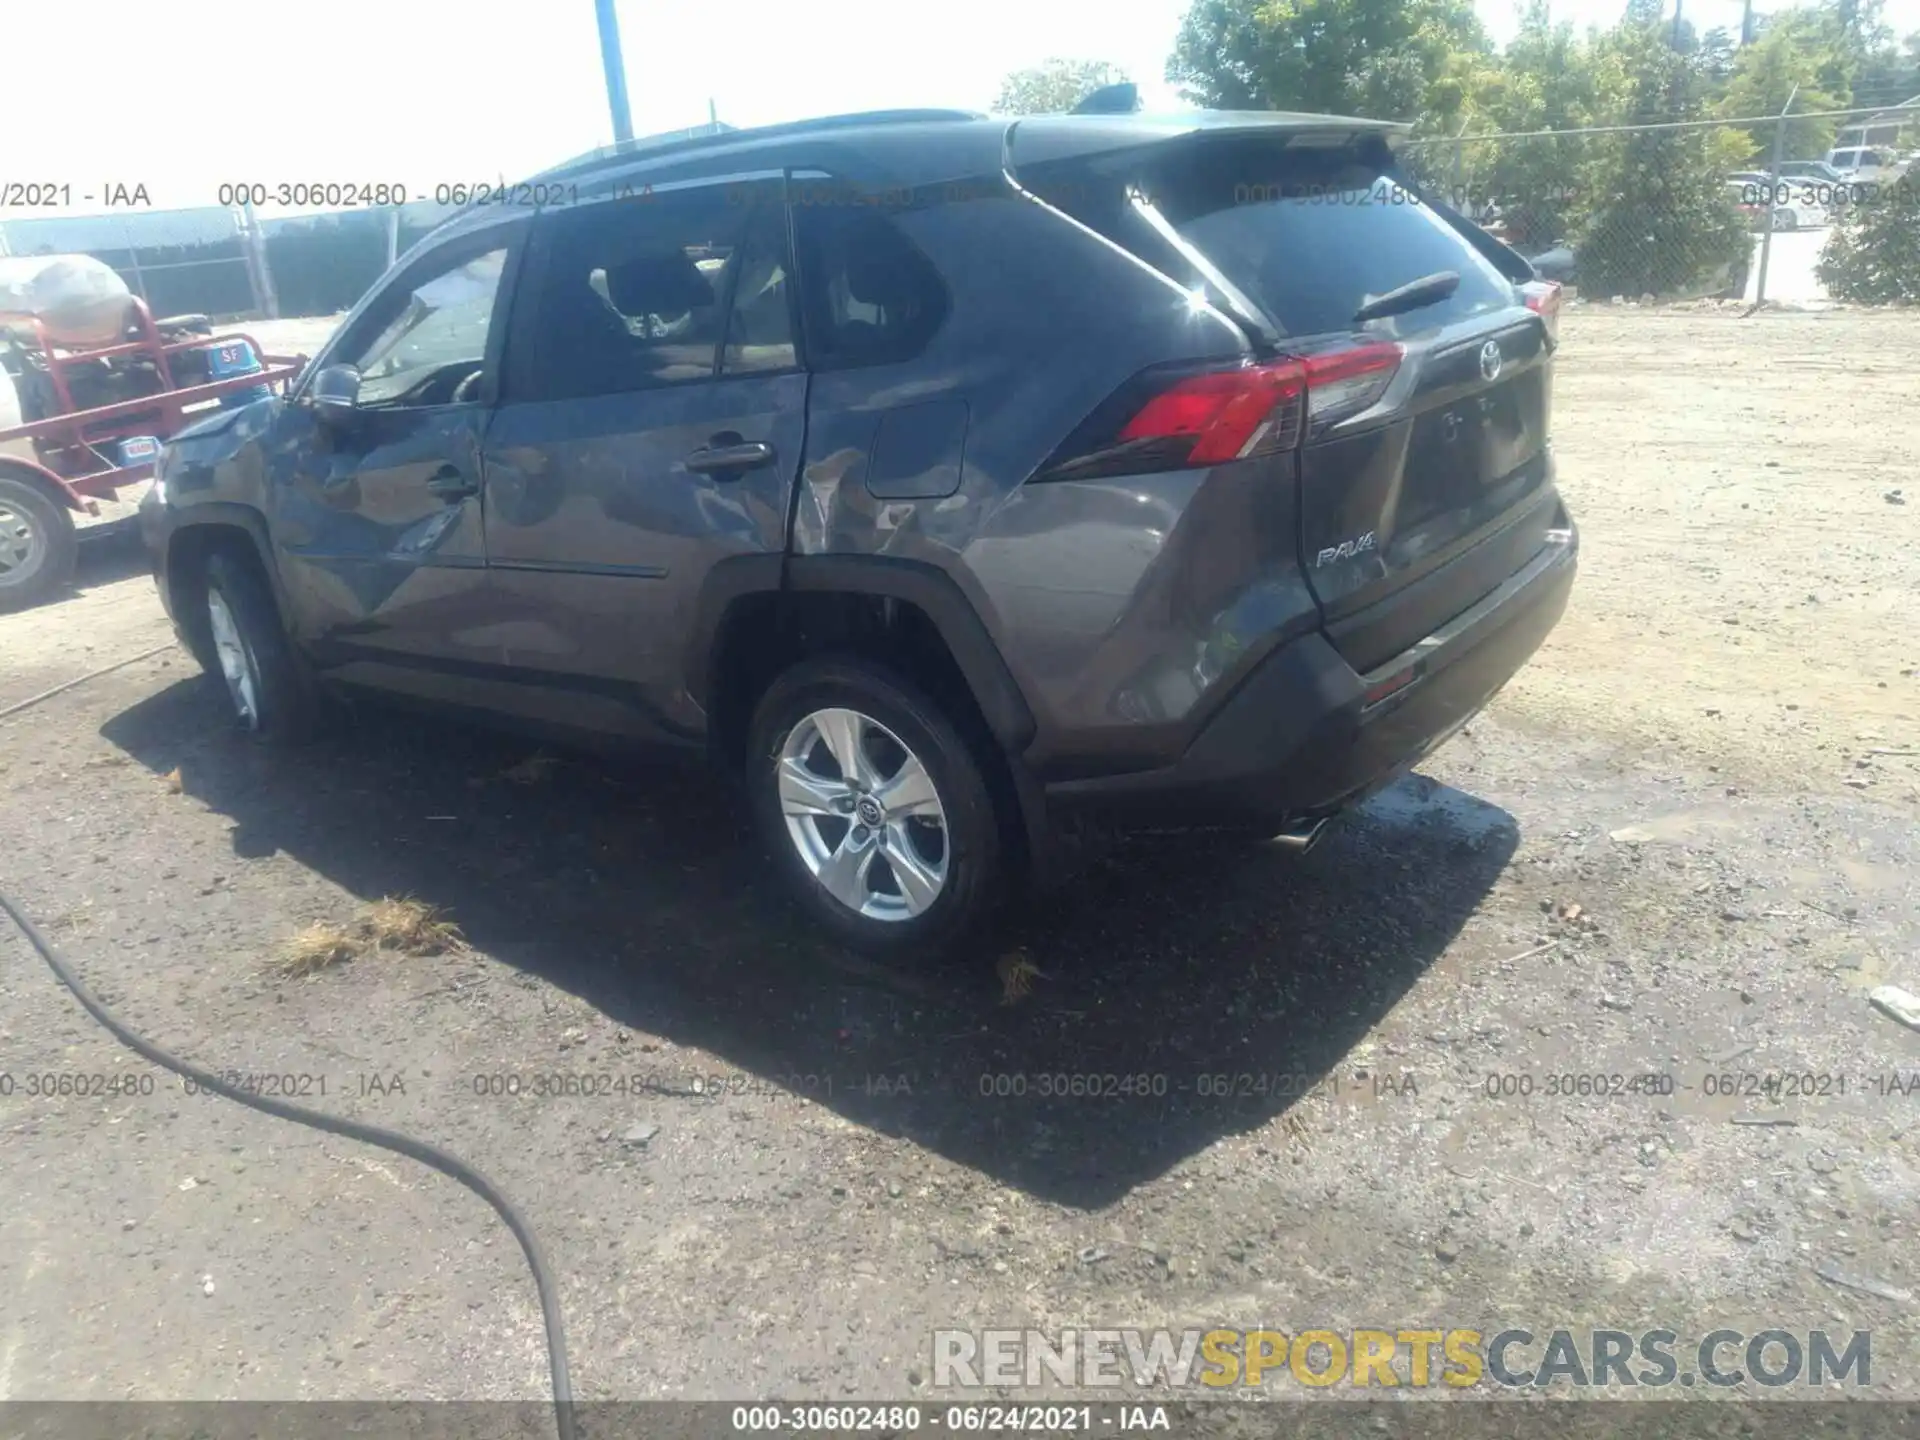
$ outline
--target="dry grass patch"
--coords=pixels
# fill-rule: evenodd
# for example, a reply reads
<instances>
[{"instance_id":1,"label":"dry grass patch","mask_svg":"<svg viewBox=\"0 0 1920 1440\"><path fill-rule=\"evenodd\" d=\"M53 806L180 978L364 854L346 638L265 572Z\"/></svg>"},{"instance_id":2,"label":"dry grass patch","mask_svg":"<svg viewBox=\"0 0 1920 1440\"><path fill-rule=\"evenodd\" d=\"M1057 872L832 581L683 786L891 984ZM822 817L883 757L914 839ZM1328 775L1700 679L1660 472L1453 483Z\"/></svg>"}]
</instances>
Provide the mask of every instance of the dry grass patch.
<instances>
[{"instance_id":1,"label":"dry grass patch","mask_svg":"<svg viewBox=\"0 0 1920 1440\"><path fill-rule=\"evenodd\" d=\"M437 908L409 897L386 897L372 904L352 927L319 921L303 928L285 946L276 964L280 973L292 977L307 977L329 970L374 951L412 955L437 955L465 950L466 943L457 925L444 917Z\"/></svg>"},{"instance_id":2,"label":"dry grass patch","mask_svg":"<svg viewBox=\"0 0 1920 1440\"><path fill-rule=\"evenodd\" d=\"M288 941L278 961L278 967L282 973L292 977L305 977L330 969L354 959L361 950L362 942L351 932L342 927L325 922L316 922L305 927Z\"/></svg>"},{"instance_id":3,"label":"dry grass patch","mask_svg":"<svg viewBox=\"0 0 1920 1440\"><path fill-rule=\"evenodd\" d=\"M364 931L376 946L410 955L433 955L464 949L466 944L458 926L444 917L438 908L409 897L386 897L375 903L369 910L363 922Z\"/></svg>"}]
</instances>

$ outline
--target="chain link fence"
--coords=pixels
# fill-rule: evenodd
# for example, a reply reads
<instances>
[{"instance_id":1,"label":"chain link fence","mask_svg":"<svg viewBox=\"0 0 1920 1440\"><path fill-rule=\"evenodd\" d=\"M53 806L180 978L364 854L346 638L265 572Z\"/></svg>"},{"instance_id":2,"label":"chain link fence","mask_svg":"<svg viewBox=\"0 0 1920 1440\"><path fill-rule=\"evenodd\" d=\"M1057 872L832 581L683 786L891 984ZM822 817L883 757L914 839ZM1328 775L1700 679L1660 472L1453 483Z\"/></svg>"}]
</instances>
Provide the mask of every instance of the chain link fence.
<instances>
[{"instance_id":1,"label":"chain link fence","mask_svg":"<svg viewBox=\"0 0 1920 1440\"><path fill-rule=\"evenodd\" d=\"M0 223L0 253L17 255L88 254L111 266L157 316L197 313L226 317L257 311L258 301L251 279L245 237L232 212L222 207L167 211L134 210L99 216L10 219Z\"/></svg>"},{"instance_id":2,"label":"chain link fence","mask_svg":"<svg viewBox=\"0 0 1920 1440\"><path fill-rule=\"evenodd\" d=\"M1542 273L1593 299L1672 300L1712 297L1739 300L1819 301L1829 298L1821 267L1837 231L1847 231L1856 244L1870 211L1893 202L1912 181L1904 180L1901 144L1920 141L1920 112L1881 128L1898 137L1876 152L1887 163L1841 176L1826 166L1827 144L1847 120L1884 117L1888 112L1860 110L1753 119L1668 121L1588 129L1416 139L1402 151L1406 165L1422 184L1534 261Z\"/></svg>"},{"instance_id":3,"label":"chain link fence","mask_svg":"<svg viewBox=\"0 0 1920 1440\"><path fill-rule=\"evenodd\" d=\"M157 317L201 313L223 322L242 318L329 315L349 309L380 276L395 255L402 254L451 212L451 207L417 204L261 220L246 209L223 207L168 211L135 211L103 216L29 218L0 221L0 255L89 254L114 268Z\"/></svg>"}]
</instances>

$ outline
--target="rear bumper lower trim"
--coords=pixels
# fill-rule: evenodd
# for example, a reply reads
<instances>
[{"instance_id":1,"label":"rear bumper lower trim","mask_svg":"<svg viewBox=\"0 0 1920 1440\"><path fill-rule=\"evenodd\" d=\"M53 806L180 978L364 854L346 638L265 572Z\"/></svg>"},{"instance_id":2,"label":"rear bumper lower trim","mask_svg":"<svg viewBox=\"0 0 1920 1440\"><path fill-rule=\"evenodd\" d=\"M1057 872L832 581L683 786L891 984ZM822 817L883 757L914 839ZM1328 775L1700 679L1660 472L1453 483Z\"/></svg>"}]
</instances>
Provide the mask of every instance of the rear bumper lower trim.
<instances>
[{"instance_id":1,"label":"rear bumper lower trim","mask_svg":"<svg viewBox=\"0 0 1920 1440\"><path fill-rule=\"evenodd\" d=\"M1286 645L1262 662L1174 763L1153 770L1055 782L1045 788L1049 809L1059 813L1094 813L1114 825L1271 825L1276 829L1343 810L1424 759L1474 717L1529 659L1564 612L1577 569L1578 535L1566 524L1516 574L1399 655L1362 675L1352 670L1321 632ZM1371 704L1367 693L1404 675L1409 678Z\"/></svg>"},{"instance_id":2,"label":"rear bumper lower trim","mask_svg":"<svg viewBox=\"0 0 1920 1440\"><path fill-rule=\"evenodd\" d=\"M1381 694L1379 699L1363 704L1362 718L1369 721L1409 702L1437 663L1442 663L1450 652L1472 648L1483 637L1504 623L1506 608L1522 601L1544 574L1570 561L1578 540L1571 526L1548 531L1547 543L1532 561L1473 606L1390 660L1361 675L1366 695Z\"/></svg>"}]
</instances>

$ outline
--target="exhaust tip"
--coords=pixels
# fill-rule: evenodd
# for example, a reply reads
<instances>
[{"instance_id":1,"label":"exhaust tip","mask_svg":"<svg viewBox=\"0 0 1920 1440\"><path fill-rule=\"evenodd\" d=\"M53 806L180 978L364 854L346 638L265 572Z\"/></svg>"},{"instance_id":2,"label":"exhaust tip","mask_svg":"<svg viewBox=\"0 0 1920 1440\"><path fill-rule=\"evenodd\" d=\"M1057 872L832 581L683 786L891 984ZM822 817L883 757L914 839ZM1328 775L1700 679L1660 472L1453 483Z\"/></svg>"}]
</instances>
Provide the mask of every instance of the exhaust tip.
<instances>
[{"instance_id":1,"label":"exhaust tip","mask_svg":"<svg viewBox=\"0 0 1920 1440\"><path fill-rule=\"evenodd\" d=\"M1304 855L1318 842L1332 817L1320 817L1296 822L1273 837L1273 842L1297 854Z\"/></svg>"}]
</instances>

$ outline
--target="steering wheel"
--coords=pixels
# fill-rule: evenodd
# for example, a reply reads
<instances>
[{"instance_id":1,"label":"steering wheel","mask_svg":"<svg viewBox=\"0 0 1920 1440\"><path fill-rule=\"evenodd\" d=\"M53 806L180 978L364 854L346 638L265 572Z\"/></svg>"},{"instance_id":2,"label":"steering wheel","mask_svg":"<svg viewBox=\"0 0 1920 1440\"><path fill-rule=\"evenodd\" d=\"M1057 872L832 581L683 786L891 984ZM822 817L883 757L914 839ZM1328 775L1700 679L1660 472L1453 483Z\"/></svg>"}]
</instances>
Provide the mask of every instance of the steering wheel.
<instances>
[{"instance_id":1,"label":"steering wheel","mask_svg":"<svg viewBox=\"0 0 1920 1440\"><path fill-rule=\"evenodd\" d=\"M466 403L476 398L484 373L484 369L476 369L459 383L450 397L450 403Z\"/></svg>"}]
</instances>

